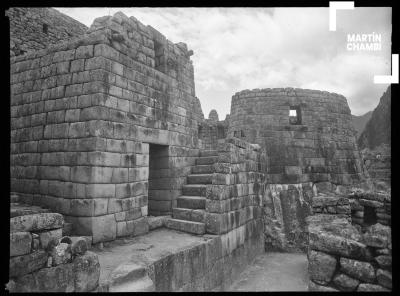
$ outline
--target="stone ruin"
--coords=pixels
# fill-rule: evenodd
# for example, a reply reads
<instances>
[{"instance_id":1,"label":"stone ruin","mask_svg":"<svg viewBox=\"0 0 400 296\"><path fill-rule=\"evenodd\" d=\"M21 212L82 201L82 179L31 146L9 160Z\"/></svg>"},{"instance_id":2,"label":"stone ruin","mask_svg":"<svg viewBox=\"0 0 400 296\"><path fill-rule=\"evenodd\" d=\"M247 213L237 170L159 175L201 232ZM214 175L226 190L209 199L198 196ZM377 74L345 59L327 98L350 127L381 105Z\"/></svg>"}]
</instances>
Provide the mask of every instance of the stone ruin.
<instances>
[{"instance_id":1,"label":"stone ruin","mask_svg":"<svg viewBox=\"0 0 400 296\"><path fill-rule=\"evenodd\" d=\"M12 207L25 208L9 221L18 227L10 232L10 249L21 250L10 254L10 291L122 291L110 284L99 283L97 256L89 251L73 253L77 242L86 248L121 238L141 236L158 227L163 227L202 236L215 235L210 246L197 249L196 264L173 256L174 268L160 274L161 262L147 268L151 289L158 291L183 291L219 289L234 278L258 254L272 250L308 252L310 263L310 289L377 289L390 288L388 270L391 251L390 224L390 202L374 191L357 146L349 107L344 96L321 91L287 88L244 90L232 96L231 114L221 121L214 109L205 120L195 89L191 52L185 43L173 43L155 29L119 12L111 16L96 18L89 30L40 49L28 42L24 43L27 53L16 52L10 60L11 110L11 191L15 195ZM370 255L360 258L325 241L324 237L344 225L344 231L335 235L334 242L342 240ZM366 245L362 238L366 235L374 236L377 232L385 234L380 245ZM82 256L88 257L80 277L71 275ZM8 13L12 24L22 23L17 8L11 8ZM368 264L368 277L358 275L360 271L351 267ZM351 187L365 188L362 197L352 195ZM319 261L329 262L329 272L318 268ZM364 217L376 217L367 223L369 228L362 228ZM185 267L193 274L190 279L183 280ZM191 268L200 262L201 267L194 276ZM21 262L29 262L30 268L21 271ZM45 285L44 281L62 281L59 285ZM229 272L218 268L213 262L229 267ZM63 279L53 279L60 268ZM36 212L44 208L47 216ZM11 41L14 37L16 30L11 30ZM53 242L48 248L49 236ZM334 220L328 228L323 226Z\"/></svg>"}]
</instances>

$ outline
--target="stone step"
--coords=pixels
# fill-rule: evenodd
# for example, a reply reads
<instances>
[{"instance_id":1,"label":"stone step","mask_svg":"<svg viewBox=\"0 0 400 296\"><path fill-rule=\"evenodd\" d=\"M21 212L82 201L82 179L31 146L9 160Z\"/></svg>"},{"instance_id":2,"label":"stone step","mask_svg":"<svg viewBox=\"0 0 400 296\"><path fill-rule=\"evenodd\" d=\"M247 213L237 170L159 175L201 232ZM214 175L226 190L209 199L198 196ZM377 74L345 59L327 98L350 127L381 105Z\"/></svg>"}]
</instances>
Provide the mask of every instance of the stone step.
<instances>
[{"instance_id":1,"label":"stone step","mask_svg":"<svg viewBox=\"0 0 400 296\"><path fill-rule=\"evenodd\" d=\"M213 174L192 174L187 176L187 183L190 184L211 184L212 182L212 180Z\"/></svg>"},{"instance_id":2,"label":"stone step","mask_svg":"<svg viewBox=\"0 0 400 296\"><path fill-rule=\"evenodd\" d=\"M206 191L207 185L203 184L188 184L182 186L182 191L183 195L188 196L206 196Z\"/></svg>"},{"instance_id":3,"label":"stone step","mask_svg":"<svg viewBox=\"0 0 400 296\"><path fill-rule=\"evenodd\" d=\"M203 223L189 221L176 219L170 219L166 221L166 226L169 228L185 232L196 234L204 234L205 232L205 224Z\"/></svg>"},{"instance_id":4,"label":"stone step","mask_svg":"<svg viewBox=\"0 0 400 296\"><path fill-rule=\"evenodd\" d=\"M214 171L214 166L212 165L197 165L192 167L192 173L195 174L200 174L213 173Z\"/></svg>"},{"instance_id":5,"label":"stone step","mask_svg":"<svg viewBox=\"0 0 400 296\"><path fill-rule=\"evenodd\" d=\"M206 165L213 164L217 161L218 157L216 156L208 156L206 157L200 157L196 158L196 165Z\"/></svg>"},{"instance_id":6,"label":"stone step","mask_svg":"<svg viewBox=\"0 0 400 296\"><path fill-rule=\"evenodd\" d=\"M196 209L184 208L173 208L173 217L174 219L185 220L189 221L205 223L205 210Z\"/></svg>"},{"instance_id":7,"label":"stone step","mask_svg":"<svg viewBox=\"0 0 400 296\"><path fill-rule=\"evenodd\" d=\"M142 278L146 276L146 270L144 266L133 262L127 262L120 265L113 270L110 275L109 279L110 287L115 286L121 285L127 283L133 282Z\"/></svg>"},{"instance_id":8,"label":"stone step","mask_svg":"<svg viewBox=\"0 0 400 296\"><path fill-rule=\"evenodd\" d=\"M152 280L147 275L143 277L134 281L125 282L121 284L109 286L109 292L151 292L155 291L155 286Z\"/></svg>"},{"instance_id":9,"label":"stone step","mask_svg":"<svg viewBox=\"0 0 400 296\"><path fill-rule=\"evenodd\" d=\"M216 150L201 150L200 153L200 157L214 156L218 156L218 151Z\"/></svg>"},{"instance_id":10,"label":"stone step","mask_svg":"<svg viewBox=\"0 0 400 296\"><path fill-rule=\"evenodd\" d=\"M204 196L179 196L177 199L177 206L178 208L195 209L205 209L205 205L206 199Z\"/></svg>"}]
</instances>

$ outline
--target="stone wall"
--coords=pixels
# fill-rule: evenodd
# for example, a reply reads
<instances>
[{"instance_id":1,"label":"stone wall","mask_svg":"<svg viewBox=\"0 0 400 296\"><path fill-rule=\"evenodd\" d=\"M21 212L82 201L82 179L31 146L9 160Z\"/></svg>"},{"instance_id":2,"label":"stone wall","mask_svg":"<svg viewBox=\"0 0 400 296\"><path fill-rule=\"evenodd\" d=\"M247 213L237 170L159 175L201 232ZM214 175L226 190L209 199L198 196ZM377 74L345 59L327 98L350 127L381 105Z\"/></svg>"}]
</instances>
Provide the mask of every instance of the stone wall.
<instances>
[{"instance_id":1,"label":"stone wall","mask_svg":"<svg viewBox=\"0 0 400 296\"><path fill-rule=\"evenodd\" d=\"M223 291L235 281L248 264L250 264L256 256L263 253L264 249L264 242L262 230L263 226L260 218L255 220L251 220L236 228L224 234L216 236L208 235L204 236L204 243L198 245L181 251L175 254L171 254L149 266L148 271L150 277L153 281L157 291L177 291L181 292L186 291Z\"/></svg>"},{"instance_id":2,"label":"stone wall","mask_svg":"<svg viewBox=\"0 0 400 296\"><path fill-rule=\"evenodd\" d=\"M218 114L215 110L210 110L209 118L204 120L201 124L199 128L199 139L201 142L201 148L208 150L216 150L218 145L218 140L226 138L227 135L228 123L226 120L222 121L219 121Z\"/></svg>"},{"instance_id":3,"label":"stone wall","mask_svg":"<svg viewBox=\"0 0 400 296\"><path fill-rule=\"evenodd\" d=\"M42 208L18 203L11 203L10 234L10 257L9 274L10 280L6 288L11 292L83 292L92 291L97 288L100 274L100 267L97 255L88 251L87 239L78 237L62 237L64 220L62 215Z\"/></svg>"},{"instance_id":4,"label":"stone wall","mask_svg":"<svg viewBox=\"0 0 400 296\"><path fill-rule=\"evenodd\" d=\"M189 58L192 53L183 43L174 44L153 28L144 26L134 18L119 13L96 19L88 32L80 38L11 59L11 190L34 204L44 205L64 215L66 221L73 223L75 234L93 236L93 242L112 240L116 237L131 234L137 235L148 231L148 225L145 221L150 205L154 211L167 212L174 206L175 198L181 194L181 187L198 153L198 127L203 118L199 100L195 96L192 63ZM149 155L151 145L166 145L168 156L165 160L165 168L158 171L158 178L149 185ZM148 201L148 188L158 190L158 197L152 195L153 201Z\"/></svg>"},{"instance_id":5,"label":"stone wall","mask_svg":"<svg viewBox=\"0 0 400 296\"><path fill-rule=\"evenodd\" d=\"M242 140L235 138L228 138L219 142L218 147L218 157L214 167L214 173L212 179L212 185L207 185L206 200L206 232L212 234L221 234L226 233L240 227L249 221L261 219L261 203L265 185L265 151L262 151L258 145L254 145Z\"/></svg>"},{"instance_id":6,"label":"stone wall","mask_svg":"<svg viewBox=\"0 0 400 296\"><path fill-rule=\"evenodd\" d=\"M12 7L7 10L5 14L9 17L10 23L10 56L19 55L23 54L27 52L46 48L51 44L55 44L61 41L64 41L84 34L88 28L83 24L68 16L59 12L55 9L49 8L42 8L36 7L32 8L20 7Z\"/></svg>"},{"instance_id":7,"label":"stone wall","mask_svg":"<svg viewBox=\"0 0 400 296\"><path fill-rule=\"evenodd\" d=\"M356 142L355 134L350 111L345 97L332 93L319 91L288 88L278 88L276 89L265 89L247 90L236 93L232 98L231 112L229 120L228 136L232 136L235 132L242 134L247 141L259 144L267 149L269 160L269 171L270 183L289 183L320 182L329 181L335 184L350 185L364 181L363 169ZM290 112L298 116L290 116Z\"/></svg>"},{"instance_id":8,"label":"stone wall","mask_svg":"<svg viewBox=\"0 0 400 296\"><path fill-rule=\"evenodd\" d=\"M312 211L311 199L315 194L314 185L321 183L328 183L339 190L344 186L366 183L367 179L356 141L350 110L345 97L332 93L319 91L288 88L277 88L275 89L265 89L245 90L237 93L232 97L231 112L229 117L228 136L236 135L252 143L257 143L267 150L268 159L266 180L268 184L264 200L264 217L267 248L290 250L304 250L306 246L306 226L305 219Z\"/></svg>"},{"instance_id":9,"label":"stone wall","mask_svg":"<svg viewBox=\"0 0 400 296\"><path fill-rule=\"evenodd\" d=\"M371 191L366 191L359 189L355 189L351 194L347 195L350 203L351 209L352 222L364 228L376 223L379 223L386 226L391 226L391 194L387 192Z\"/></svg>"},{"instance_id":10,"label":"stone wall","mask_svg":"<svg viewBox=\"0 0 400 296\"><path fill-rule=\"evenodd\" d=\"M309 291L389 291L392 287L392 258L391 229L378 223L368 227L362 232L356 227L350 224L349 220L345 218L338 218L337 215L327 214L317 214L308 218L309 226L309 248L308 255L310 280L309 285Z\"/></svg>"}]
</instances>

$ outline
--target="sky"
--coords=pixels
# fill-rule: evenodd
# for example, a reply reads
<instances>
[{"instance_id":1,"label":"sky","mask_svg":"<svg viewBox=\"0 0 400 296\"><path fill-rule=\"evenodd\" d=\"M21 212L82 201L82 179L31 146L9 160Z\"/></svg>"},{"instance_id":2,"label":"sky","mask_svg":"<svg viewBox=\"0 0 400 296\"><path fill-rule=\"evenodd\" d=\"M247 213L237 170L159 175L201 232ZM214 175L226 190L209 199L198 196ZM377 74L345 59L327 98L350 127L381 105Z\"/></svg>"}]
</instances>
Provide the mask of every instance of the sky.
<instances>
[{"instance_id":1,"label":"sky","mask_svg":"<svg viewBox=\"0 0 400 296\"><path fill-rule=\"evenodd\" d=\"M293 87L322 90L343 94L347 99L353 115L361 115L374 109L377 105L381 96L388 86L387 84L373 84L373 75L391 75L391 8L374 8L357 7L353 10L337 11L337 28L335 32L329 31L329 15L328 8L136 8L119 8L55 8L90 27L95 18L121 11L128 16L134 16L145 25L150 25L159 31L174 43L185 42L194 52L193 59L196 90L196 95L200 100L206 119L211 109L216 109L222 121L230 111L231 98L236 92L246 89L284 87ZM346 47L348 34L373 34L381 34L381 51L349 51Z\"/></svg>"}]
</instances>

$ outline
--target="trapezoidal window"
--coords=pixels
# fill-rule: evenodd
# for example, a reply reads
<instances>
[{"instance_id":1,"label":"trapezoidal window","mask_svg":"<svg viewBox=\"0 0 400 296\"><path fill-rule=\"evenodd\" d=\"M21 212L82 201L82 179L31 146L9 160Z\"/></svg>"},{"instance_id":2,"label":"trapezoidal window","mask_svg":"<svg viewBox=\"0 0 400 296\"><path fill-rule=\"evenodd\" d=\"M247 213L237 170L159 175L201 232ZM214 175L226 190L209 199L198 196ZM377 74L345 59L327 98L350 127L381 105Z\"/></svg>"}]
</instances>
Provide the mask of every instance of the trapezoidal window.
<instances>
[{"instance_id":1,"label":"trapezoidal window","mask_svg":"<svg viewBox=\"0 0 400 296\"><path fill-rule=\"evenodd\" d=\"M296 106L297 107L290 107L289 112L289 123L292 125L298 125L302 124L301 119L301 112L300 107Z\"/></svg>"}]
</instances>

